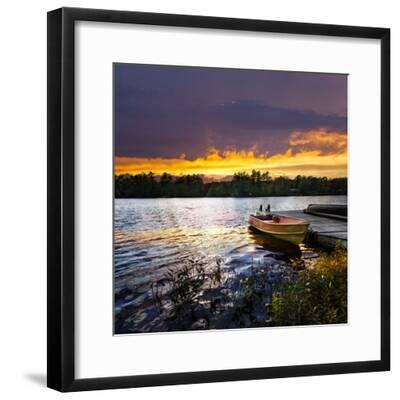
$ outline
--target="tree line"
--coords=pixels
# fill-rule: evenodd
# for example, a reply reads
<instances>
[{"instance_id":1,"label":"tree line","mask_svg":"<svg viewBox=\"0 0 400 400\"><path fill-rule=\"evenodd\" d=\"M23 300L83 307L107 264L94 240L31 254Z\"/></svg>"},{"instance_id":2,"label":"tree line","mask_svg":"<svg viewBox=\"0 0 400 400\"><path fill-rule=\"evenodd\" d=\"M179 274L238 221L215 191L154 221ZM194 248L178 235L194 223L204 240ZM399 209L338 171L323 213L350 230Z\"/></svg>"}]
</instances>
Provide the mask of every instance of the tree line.
<instances>
[{"instance_id":1,"label":"tree line","mask_svg":"<svg viewBox=\"0 0 400 400\"><path fill-rule=\"evenodd\" d=\"M347 195L347 178L335 178L304 176L299 175L294 178L282 177L272 178L269 172L262 172L254 170L250 173L238 172L234 174L231 181L211 182L204 182L201 175L195 174L175 177L165 172L160 177L156 177L152 172L132 175L128 174L115 176L115 198L144 198L167 197L243 197L305 195Z\"/></svg>"}]
</instances>

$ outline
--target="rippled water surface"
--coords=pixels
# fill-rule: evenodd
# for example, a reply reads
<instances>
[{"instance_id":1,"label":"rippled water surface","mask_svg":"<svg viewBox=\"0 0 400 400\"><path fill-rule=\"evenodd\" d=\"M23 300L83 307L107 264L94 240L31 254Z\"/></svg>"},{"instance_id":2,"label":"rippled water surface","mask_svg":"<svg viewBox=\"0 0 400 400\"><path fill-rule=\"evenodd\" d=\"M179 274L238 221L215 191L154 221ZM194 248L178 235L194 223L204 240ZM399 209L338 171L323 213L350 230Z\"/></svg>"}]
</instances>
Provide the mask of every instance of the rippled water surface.
<instances>
[{"instance_id":1,"label":"rippled water surface","mask_svg":"<svg viewBox=\"0 0 400 400\"><path fill-rule=\"evenodd\" d=\"M257 234L249 229L247 222L249 214L254 212L261 203L265 205L270 203L272 210L291 210L302 209L311 203L329 203L343 204L347 202L346 196L298 196L294 197L248 198L186 198L152 199L115 199L114 283L115 301L115 329L116 333L168 330L168 327L158 314L153 299L152 285L162 279L169 270L178 270L189 259L212 263L219 257L223 260L223 268L226 273L233 275L241 273L255 264L273 262L280 258L297 256L301 258L301 250L296 246L286 246L264 235Z\"/></svg>"}]
</instances>

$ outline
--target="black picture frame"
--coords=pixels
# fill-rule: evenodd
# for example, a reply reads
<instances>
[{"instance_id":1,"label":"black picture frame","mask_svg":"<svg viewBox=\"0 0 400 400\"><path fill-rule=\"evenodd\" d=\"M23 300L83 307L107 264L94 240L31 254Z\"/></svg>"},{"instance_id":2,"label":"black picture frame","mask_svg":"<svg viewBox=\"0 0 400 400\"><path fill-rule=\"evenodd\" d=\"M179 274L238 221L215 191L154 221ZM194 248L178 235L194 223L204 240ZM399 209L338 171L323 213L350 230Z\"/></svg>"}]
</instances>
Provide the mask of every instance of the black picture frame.
<instances>
[{"instance_id":1,"label":"black picture frame","mask_svg":"<svg viewBox=\"0 0 400 400\"><path fill-rule=\"evenodd\" d=\"M61 8L48 13L48 230L47 338L47 386L63 392L74 391L228 381L362 372L385 371L390 370L390 29L380 28L330 25L183 15L71 8ZM276 367L225 370L81 379L75 379L74 364L75 341L74 336L74 223L75 219L74 200L75 195L74 102L74 38L74 26L76 21L92 21L118 23L221 29L242 31L283 33L378 39L381 44L381 266L381 355L379 360Z\"/></svg>"}]
</instances>

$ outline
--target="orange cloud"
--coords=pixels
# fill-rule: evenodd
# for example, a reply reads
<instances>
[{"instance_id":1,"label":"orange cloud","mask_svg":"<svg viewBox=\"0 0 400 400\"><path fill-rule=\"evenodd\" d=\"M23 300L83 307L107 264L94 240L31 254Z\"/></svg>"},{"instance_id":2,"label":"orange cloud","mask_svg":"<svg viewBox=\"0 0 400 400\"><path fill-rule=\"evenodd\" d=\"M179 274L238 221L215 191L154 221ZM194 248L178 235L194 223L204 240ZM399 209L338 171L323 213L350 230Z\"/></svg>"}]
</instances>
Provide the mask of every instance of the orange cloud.
<instances>
[{"instance_id":1,"label":"orange cloud","mask_svg":"<svg viewBox=\"0 0 400 400\"><path fill-rule=\"evenodd\" d=\"M205 155L192 160L181 158L152 158L130 157L115 157L115 171L116 175L128 173L134 174L152 172L157 175L166 172L174 175L187 174L202 174L210 176L221 177L227 176L239 171L249 172L254 169L262 171L268 171L274 176L288 176L305 175L335 177L347 176L347 135L342 133L320 131L294 132L290 138L289 143L291 147L284 153L271 155L257 153L255 149L244 151L227 150L222 151L212 148Z\"/></svg>"},{"instance_id":2,"label":"orange cloud","mask_svg":"<svg viewBox=\"0 0 400 400\"><path fill-rule=\"evenodd\" d=\"M317 150L325 154L338 154L347 152L347 134L340 132L329 132L322 130L314 130L306 132L293 132L290 137L289 144L294 151L308 151Z\"/></svg>"}]
</instances>

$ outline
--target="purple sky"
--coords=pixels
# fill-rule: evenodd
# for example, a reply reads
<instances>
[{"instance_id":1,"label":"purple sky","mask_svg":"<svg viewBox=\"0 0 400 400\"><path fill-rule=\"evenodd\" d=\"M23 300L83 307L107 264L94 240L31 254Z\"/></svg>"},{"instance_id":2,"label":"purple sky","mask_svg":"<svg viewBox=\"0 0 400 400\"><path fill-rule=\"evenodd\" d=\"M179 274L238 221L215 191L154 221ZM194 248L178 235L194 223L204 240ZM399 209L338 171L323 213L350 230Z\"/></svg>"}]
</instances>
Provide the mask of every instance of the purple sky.
<instances>
[{"instance_id":1,"label":"purple sky","mask_svg":"<svg viewBox=\"0 0 400 400\"><path fill-rule=\"evenodd\" d=\"M246 150L256 146L259 152L278 153L288 150L288 138L293 131L305 131L322 128L329 131L347 132L347 75L331 74L190 67L178 67L126 64L115 64L115 155L130 157L160 157L167 158L178 157L184 154L186 158L192 159L205 154L208 148Z\"/></svg>"}]
</instances>

